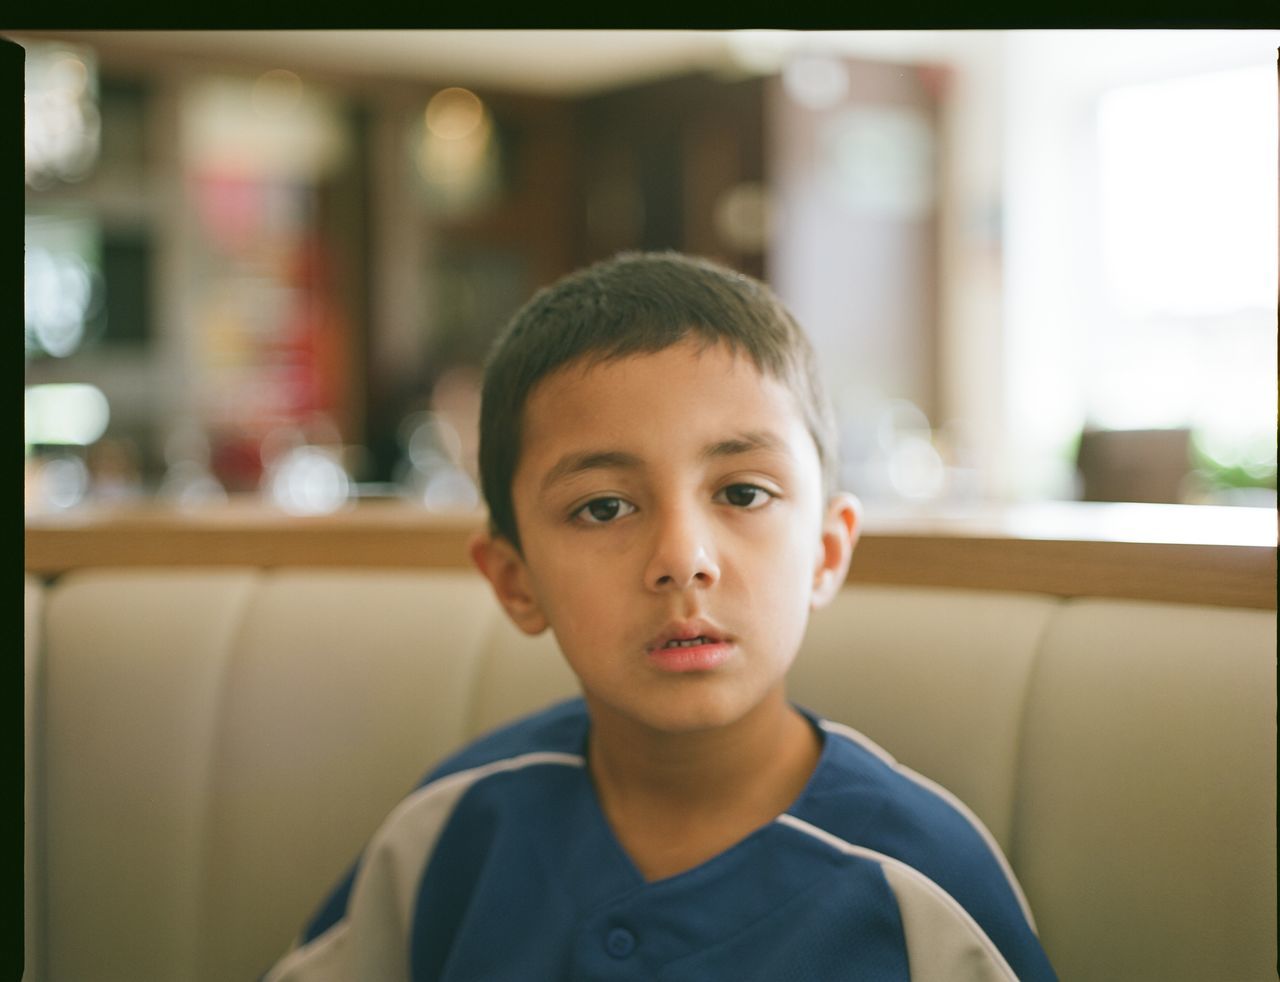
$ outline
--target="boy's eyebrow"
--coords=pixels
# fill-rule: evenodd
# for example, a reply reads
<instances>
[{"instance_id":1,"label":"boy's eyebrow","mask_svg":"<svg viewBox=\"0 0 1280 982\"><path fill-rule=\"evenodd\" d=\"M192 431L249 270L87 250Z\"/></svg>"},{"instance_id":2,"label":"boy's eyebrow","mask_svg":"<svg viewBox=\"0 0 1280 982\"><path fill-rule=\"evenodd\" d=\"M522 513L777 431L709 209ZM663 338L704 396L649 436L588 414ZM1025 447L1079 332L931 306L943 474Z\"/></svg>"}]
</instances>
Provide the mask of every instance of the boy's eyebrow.
<instances>
[{"instance_id":1,"label":"boy's eyebrow","mask_svg":"<svg viewBox=\"0 0 1280 982\"><path fill-rule=\"evenodd\" d=\"M700 455L704 460L761 450L774 451L786 451L786 444L779 436L767 431L748 431L731 438L708 445L702 451Z\"/></svg>"},{"instance_id":2,"label":"boy's eyebrow","mask_svg":"<svg viewBox=\"0 0 1280 982\"><path fill-rule=\"evenodd\" d=\"M577 473L594 469L615 468L635 469L641 466L642 461L635 455L620 451L589 451L566 454L547 472L540 485L544 491L555 483Z\"/></svg>"},{"instance_id":3,"label":"boy's eyebrow","mask_svg":"<svg viewBox=\"0 0 1280 982\"><path fill-rule=\"evenodd\" d=\"M585 451L565 455L547 472L540 485L544 491L555 483L573 475L586 471L606 468L637 469L643 466L643 460L636 455L622 451ZM779 452L786 449L786 443L775 434L765 431L749 431L705 446L700 453L700 459L707 460L762 450Z\"/></svg>"}]
</instances>

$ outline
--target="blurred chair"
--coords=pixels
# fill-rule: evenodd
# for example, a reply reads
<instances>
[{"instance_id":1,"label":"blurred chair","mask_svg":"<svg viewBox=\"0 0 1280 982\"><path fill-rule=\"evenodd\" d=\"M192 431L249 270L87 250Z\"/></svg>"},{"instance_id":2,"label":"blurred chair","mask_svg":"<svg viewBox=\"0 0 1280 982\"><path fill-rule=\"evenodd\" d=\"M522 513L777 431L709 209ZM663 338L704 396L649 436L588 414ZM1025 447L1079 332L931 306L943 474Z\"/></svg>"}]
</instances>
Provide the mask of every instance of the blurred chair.
<instances>
[{"instance_id":1,"label":"blurred chair","mask_svg":"<svg viewBox=\"0 0 1280 982\"><path fill-rule=\"evenodd\" d=\"M1182 501L1185 482L1191 468L1190 453L1190 430L1186 428L1168 429L1118 430L1086 429L1082 432L1075 465L1082 480L1081 499L1089 501L1178 503Z\"/></svg>"}]
</instances>

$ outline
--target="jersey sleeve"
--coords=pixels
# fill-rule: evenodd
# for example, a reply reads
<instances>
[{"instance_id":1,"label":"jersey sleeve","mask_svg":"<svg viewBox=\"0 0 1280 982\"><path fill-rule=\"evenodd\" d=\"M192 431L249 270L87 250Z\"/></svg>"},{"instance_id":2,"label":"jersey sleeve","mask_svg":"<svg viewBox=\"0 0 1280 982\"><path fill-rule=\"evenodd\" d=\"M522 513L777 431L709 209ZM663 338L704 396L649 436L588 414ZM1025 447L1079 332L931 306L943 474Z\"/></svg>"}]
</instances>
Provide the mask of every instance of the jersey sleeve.
<instances>
[{"instance_id":1,"label":"jersey sleeve","mask_svg":"<svg viewBox=\"0 0 1280 982\"><path fill-rule=\"evenodd\" d=\"M959 979L968 982L1017 982L1017 976L998 948L963 908L951 897L921 874L904 865L885 864L883 873L896 897L903 928L911 979L915 982L952 982Z\"/></svg>"},{"instance_id":2,"label":"jersey sleeve","mask_svg":"<svg viewBox=\"0 0 1280 982\"><path fill-rule=\"evenodd\" d=\"M949 790L896 761L889 753L861 733L845 725L823 720L820 725L832 740L833 762L822 786L794 812L806 827L831 836L832 845L846 851L866 850L889 861L885 869L900 902L915 965L944 964L955 955L946 946L976 931L1012 975L1024 982L1052 982L1057 978L1039 941L1031 909L1011 867L994 837L975 813ZM987 977L961 971L955 978Z\"/></svg>"},{"instance_id":3,"label":"jersey sleeve","mask_svg":"<svg viewBox=\"0 0 1280 982\"><path fill-rule=\"evenodd\" d=\"M474 781L471 773L453 774L425 785L395 808L369 844L352 872L333 892L297 943L264 977L262 982L351 982L374 979L384 982L409 982L409 938L419 884L440 835L460 799Z\"/></svg>"}]
</instances>

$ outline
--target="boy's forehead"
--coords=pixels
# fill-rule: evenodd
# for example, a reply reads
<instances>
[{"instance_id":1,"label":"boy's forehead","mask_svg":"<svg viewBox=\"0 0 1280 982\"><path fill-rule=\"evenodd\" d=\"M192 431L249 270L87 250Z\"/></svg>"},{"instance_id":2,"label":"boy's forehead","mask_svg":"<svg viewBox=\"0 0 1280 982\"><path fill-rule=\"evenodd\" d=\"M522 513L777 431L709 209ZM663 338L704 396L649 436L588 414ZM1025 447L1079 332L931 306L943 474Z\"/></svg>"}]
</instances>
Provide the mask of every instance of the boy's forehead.
<instances>
[{"instance_id":1,"label":"boy's forehead","mask_svg":"<svg viewBox=\"0 0 1280 982\"><path fill-rule=\"evenodd\" d=\"M812 444L795 396L780 380L760 371L749 356L720 343L709 345L686 341L660 350L605 358L581 358L550 373L531 390L523 408L521 464L534 452L544 468L552 463L546 456L573 450L606 450L628 444L703 441L712 446L735 440L780 453L804 453L792 443Z\"/></svg>"}]
</instances>

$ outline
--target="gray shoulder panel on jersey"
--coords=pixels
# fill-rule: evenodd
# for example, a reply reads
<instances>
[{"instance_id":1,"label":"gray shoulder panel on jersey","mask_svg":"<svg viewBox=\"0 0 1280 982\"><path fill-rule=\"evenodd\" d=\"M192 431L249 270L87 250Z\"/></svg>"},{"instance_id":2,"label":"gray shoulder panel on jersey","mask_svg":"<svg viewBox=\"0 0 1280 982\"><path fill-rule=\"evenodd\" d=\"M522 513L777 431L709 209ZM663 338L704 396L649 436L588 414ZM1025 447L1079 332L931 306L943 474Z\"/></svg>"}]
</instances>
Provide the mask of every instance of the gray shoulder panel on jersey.
<instances>
[{"instance_id":1,"label":"gray shoulder panel on jersey","mask_svg":"<svg viewBox=\"0 0 1280 982\"><path fill-rule=\"evenodd\" d=\"M531 752L448 775L417 789L393 809L366 847L344 916L325 932L285 955L262 982L354 982L373 978L383 982L408 982L408 933L420 880L437 841L462 796L479 782L493 775L539 765L586 766L583 756L556 752Z\"/></svg>"}]
</instances>

